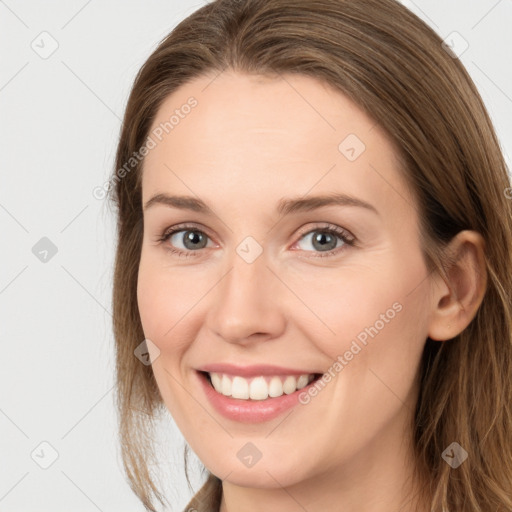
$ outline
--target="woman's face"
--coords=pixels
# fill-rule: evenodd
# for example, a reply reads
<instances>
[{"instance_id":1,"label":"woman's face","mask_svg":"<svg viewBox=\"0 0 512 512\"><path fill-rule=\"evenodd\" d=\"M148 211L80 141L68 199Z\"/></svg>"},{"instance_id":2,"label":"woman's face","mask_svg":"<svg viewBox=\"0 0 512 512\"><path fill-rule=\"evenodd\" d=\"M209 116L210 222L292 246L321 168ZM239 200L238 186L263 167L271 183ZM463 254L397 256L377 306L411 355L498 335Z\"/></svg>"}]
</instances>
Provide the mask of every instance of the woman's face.
<instances>
[{"instance_id":1,"label":"woman's face","mask_svg":"<svg viewBox=\"0 0 512 512\"><path fill-rule=\"evenodd\" d=\"M143 205L159 194L144 210L144 234L138 281L138 302L143 329L154 360L152 367L162 398L190 446L209 470L220 478L244 486L273 488L343 474L347 483L361 471L382 463L391 469L411 460L403 437L408 435L417 392L415 379L428 331L431 283L420 249L418 219L414 200L399 173L391 144L379 127L343 95L306 76L288 76L284 79L267 79L230 72L194 80L169 96L158 112L150 133L154 143L145 159L143 178ZM215 390L201 371L210 370L219 390L239 396L229 398ZM324 379L306 384L313 377L299 377L325 373ZM159 242L171 228L181 230ZM190 200L164 200L165 196L186 197Z\"/></svg>"}]
</instances>

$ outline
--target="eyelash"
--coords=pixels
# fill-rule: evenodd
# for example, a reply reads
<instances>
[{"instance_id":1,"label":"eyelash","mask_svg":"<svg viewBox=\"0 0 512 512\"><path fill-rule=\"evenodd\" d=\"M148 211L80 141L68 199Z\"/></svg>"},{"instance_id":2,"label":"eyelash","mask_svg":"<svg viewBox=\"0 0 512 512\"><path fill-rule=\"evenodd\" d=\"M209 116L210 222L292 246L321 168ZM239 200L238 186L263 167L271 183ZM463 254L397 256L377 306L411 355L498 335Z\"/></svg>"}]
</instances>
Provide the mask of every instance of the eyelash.
<instances>
[{"instance_id":1,"label":"eyelash","mask_svg":"<svg viewBox=\"0 0 512 512\"><path fill-rule=\"evenodd\" d=\"M332 224L328 224L325 226L319 226L310 230L300 234L298 241L302 240L307 235L316 231L330 234L338 237L343 241L344 246L329 250L330 251L316 252L313 257L328 257L333 256L344 250L346 245L350 247L355 246L355 238L350 236L347 231ZM169 230L165 230L157 239L157 242L164 243L175 233L183 231L191 231L201 233L210 238L205 232L192 225L179 225ZM179 255L181 257L197 256L200 250L192 251L193 250L184 251L168 245L165 247L170 253ZM313 251L305 251L308 252L315 252Z\"/></svg>"}]
</instances>

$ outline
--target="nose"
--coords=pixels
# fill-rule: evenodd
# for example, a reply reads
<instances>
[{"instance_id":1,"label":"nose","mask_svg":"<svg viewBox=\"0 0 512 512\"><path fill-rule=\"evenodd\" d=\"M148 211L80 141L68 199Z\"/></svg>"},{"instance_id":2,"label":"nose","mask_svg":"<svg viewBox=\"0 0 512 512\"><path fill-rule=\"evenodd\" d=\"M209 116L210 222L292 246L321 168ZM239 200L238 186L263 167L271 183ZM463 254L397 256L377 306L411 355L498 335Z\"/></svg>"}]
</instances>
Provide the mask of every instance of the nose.
<instances>
[{"instance_id":1,"label":"nose","mask_svg":"<svg viewBox=\"0 0 512 512\"><path fill-rule=\"evenodd\" d=\"M264 251L255 261L248 263L236 253L230 260L231 266L228 272L212 291L211 297L212 305L209 309L206 323L212 333L227 342L246 345L259 341L269 340L280 336L285 328L285 316L283 310L283 303L280 299L283 293L284 285L268 267L268 262Z\"/></svg>"}]
</instances>

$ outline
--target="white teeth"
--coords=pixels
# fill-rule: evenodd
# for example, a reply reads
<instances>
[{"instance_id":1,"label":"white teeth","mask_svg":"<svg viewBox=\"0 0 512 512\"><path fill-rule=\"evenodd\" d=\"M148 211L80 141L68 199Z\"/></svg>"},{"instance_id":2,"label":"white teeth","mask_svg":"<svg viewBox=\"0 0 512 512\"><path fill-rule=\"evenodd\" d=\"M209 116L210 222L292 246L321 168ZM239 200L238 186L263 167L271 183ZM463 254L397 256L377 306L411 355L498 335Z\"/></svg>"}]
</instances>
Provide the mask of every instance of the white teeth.
<instances>
[{"instance_id":1,"label":"white teeth","mask_svg":"<svg viewBox=\"0 0 512 512\"><path fill-rule=\"evenodd\" d=\"M249 389L249 397L254 400L263 400L268 398L268 385L263 377L257 377L251 381Z\"/></svg>"},{"instance_id":2,"label":"white teeth","mask_svg":"<svg viewBox=\"0 0 512 512\"><path fill-rule=\"evenodd\" d=\"M309 382L308 376L306 375L301 375L297 381L297 389L301 389L306 386Z\"/></svg>"},{"instance_id":3,"label":"white teeth","mask_svg":"<svg viewBox=\"0 0 512 512\"><path fill-rule=\"evenodd\" d=\"M248 379L238 376L230 376L213 372L209 373L214 389L225 396L231 396L238 399L264 400L268 398L280 397L284 394L290 394L299 389L303 388L314 379L314 374L307 374L301 375L297 378L290 375L283 379L277 376L268 377L260 376Z\"/></svg>"},{"instance_id":4,"label":"white teeth","mask_svg":"<svg viewBox=\"0 0 512 512\"><path fill-rule=\"evenodd\" d=\"M218 389L218 391L226 396L231 396L232 388L231 380L228 376L224 375L222 375L222 379L220 389Z\"/></svg>"},{"instance_id":5,"label":"white teeth","mask_svg":"<svg viewBox=\"0 0 512 512\"><path fill-rule=\"evenodd\" d=\"M210 376L213 385L216 390L220 390L221 388L221 384L222 380L218 373L211 373Z\"/></svg>"},{"instance_id":6,"label":"white teeth","mask_svg":"<svg viewBox=\"0 0 512 512\"><path fill-rule=\"evenodd\" d=\"M244 399L249 399L249 384L246 379L235 375L232 382L231 395L233 398Z\"/></svg>"},{"instance_id":7,"label":"white teeth","mask_svg":"<svg viewBox=\"0 0 512 512\"><path fill-rule=\"evenodd\" d=\"M297 388L296 386L297 382L296 378L292 376L288 376L285 380L283 385L283 389L284 393L289 394L293 393Z\"/></svg>"},{"instance_id":8,"label":"white teeth","mask_svg":"<svg viewBox=\"0 0 512 512\"><path fill-rule=\"evenodd\" d=\"M283 395L283 385L281 379L278 377L273 377L270 381L270 383L268 391L268 396L273 397L278 397L282 395Z\"/></svg>"}]
</instances>

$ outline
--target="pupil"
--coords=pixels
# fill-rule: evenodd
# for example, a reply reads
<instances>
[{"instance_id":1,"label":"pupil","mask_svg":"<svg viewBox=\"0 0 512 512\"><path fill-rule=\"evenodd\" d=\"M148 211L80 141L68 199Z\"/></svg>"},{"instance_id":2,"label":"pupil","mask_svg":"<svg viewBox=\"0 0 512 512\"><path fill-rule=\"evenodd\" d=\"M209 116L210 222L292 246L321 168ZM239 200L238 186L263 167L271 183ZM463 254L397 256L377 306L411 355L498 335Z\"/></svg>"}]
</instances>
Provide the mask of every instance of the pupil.
<instances>
[{"instance_id":1,"label":"pupil","mask_svg":"<svg viewBox=\"0 0 512 512\"><path fill-rule=\"evenodd\" d=\"M336 248L336 239L330 234L324 233L320 233L313 237L313 245L317 248L330 250ZM328 240L326 243L326 239ZM330 247L329 245L330 242Z\"/></svg>"},{"instance_id":2,"label":"pupil","mask_svg":"<svg viewBox=\"0 0 512 512\"><path fill-rule=\"evenodd\" d=\"M199 233L194 231L189 231L185 233L185 244L184 244L187 248L193 248L191 249L197 248L197 244L201 242L201 238L204 243L204 237ZM187 242L191 242L193 244L192 247L188 246ZM200 247L198 248L203 248L204 244Z\"/></svg>"}]
</instances>

